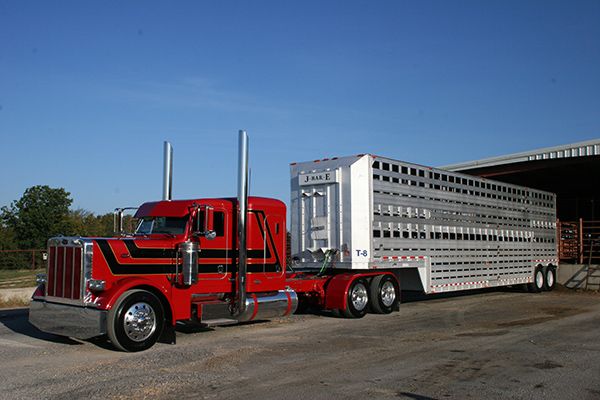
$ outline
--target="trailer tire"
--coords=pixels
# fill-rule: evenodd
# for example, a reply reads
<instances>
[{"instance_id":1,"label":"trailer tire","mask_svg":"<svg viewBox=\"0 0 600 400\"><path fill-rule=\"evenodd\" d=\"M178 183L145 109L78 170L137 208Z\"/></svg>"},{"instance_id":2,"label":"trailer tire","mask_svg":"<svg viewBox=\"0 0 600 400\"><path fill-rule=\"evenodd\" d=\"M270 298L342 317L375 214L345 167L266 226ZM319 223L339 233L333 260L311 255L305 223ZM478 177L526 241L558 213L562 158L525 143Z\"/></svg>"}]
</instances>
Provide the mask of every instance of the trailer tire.
<instances>
[{"instance_id":1,"label":"trailer tire","mask_svg":"<svg viewBox=\"0 0 600 400\"><path fill-rule=\"evenodd\" d=\"M547 291L552 291L554 288L556 284L556 270L553 265L549 265L545 267L544 268L544 290Z\"/></svg>"},{"instance_id":2,"label":"trailer tire","mask_svg":"<svg viewBox=\"0 0 600 400\"><path fill-rule=\"evenodd\" d=\"M543 268L539 266L535 268L533 279L533 282L528 284L528 291L532 293L538 293L542 291L544 289L545 285L545 280Z\"/></svg>"},{"instance_id":3,"label":"trailer tire","mask_svg":"<svg viewBox=\"0 0 600 400\"><path fill-rule=\"evenodd\" d=\"M388 314L397 309L399 300L399 288L397 282L389 275L378 275L373 278L369 287L371 311L377 314Z\"/></svg>"},{"instance_id":4,"label":"trailer tire","mask_svg":"<svg viewBox=\"0 0 600 400\"><path fill-rule=\"evenodd\" d=\"M364 278L358 278L352 282L349 288L346 301L346 309L340 310L342 315L347 318L361 318L366 314L369 307L369 286L367 282Z\"/></svg>"},{"instance_id":5,"label":"trailer tire","mask_svg":"<svg viewBox=\"0 0 600 400\"><path fill-rule=\"evenodd\" d=\"M164 325L164 311L160 300L153 294L144 290L135 289L124 292L119 298L108 314L107 323L107 331L109 339L114 346L122 351L131 352L143 351L153 346L160 337L162 333Z\"/></svg>"}]
</instances>

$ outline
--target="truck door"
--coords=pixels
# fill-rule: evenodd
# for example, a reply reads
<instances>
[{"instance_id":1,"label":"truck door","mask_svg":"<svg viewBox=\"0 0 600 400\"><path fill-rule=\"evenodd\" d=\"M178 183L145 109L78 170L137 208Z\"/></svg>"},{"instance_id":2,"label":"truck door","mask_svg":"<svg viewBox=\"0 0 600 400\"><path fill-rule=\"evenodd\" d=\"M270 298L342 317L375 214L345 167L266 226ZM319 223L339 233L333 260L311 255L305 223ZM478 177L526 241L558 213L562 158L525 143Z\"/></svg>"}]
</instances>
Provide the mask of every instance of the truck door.
<instances>
[{"instance_id":1,"label":"truck door","mask_svg":"<svg viewBox=\"0 0 600 400\"><path fill-rule=\"evenodd\" d=\"M269 285L280 286L279 280L284 279L283 263L285 260L285 252L281 250L284 249L285 236L284 217L266 213L260 210L251 210L248 214L247 224L248 234L247 238L248 254L248 272L252 274L252 277L248 279L248 291L255 291L266 290Z\"/></svg>"},{"instance_id":2,"label":"truck door","mask_svg":"<svg viewBox=\"0 0 600 400\"><path fill-rule=\"evenodd\" d=\"M213 217L213 228L216 234L215 238L211 240L204 238L200 238L201 250L199 254L199 274L203 275L201 279L205 280L218 279L216 280L224 279L228 271L230 272L232 260L230 235L231 229L231 221L224 207L214 206ZM203 226L204 211L202 209L199 214L200 222L199 226Z\"/></svg>"}]
</instances>

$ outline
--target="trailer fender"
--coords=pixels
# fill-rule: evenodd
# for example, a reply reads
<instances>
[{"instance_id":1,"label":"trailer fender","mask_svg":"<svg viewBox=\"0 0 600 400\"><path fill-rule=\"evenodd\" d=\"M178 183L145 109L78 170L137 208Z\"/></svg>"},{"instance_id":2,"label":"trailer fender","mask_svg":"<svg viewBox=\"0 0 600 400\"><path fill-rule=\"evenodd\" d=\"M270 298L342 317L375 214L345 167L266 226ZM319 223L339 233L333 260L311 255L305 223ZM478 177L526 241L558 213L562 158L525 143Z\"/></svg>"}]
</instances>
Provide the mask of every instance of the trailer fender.
<instances>
[{"instance_id":1,"label":"trailer fender","mask_svg":"<svg viewBox=\"0 0 600 400\"><path fill-rule=\"evenodd\" d=\"M377 271L378 272L352 273L344 273L333 276L329 282L325 290L325 309L333 310L340 309L342 310L346 308L347 304L348 291L353 281L359 278L365 278L369 279L378 275L389 275L399 284L397 277L393 273Z\"/></svg>"}]
</instances>

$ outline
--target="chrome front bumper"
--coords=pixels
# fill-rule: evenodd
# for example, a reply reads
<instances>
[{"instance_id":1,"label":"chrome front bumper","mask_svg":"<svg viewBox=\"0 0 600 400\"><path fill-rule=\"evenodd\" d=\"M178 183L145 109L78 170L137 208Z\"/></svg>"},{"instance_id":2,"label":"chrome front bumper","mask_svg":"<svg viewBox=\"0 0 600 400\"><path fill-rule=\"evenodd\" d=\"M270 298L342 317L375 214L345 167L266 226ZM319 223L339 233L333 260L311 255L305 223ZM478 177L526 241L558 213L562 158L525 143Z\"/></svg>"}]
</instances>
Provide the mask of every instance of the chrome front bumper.
<instances>
[{"instance_id":1,"label":"chrome front bumper","mask_svg":"<svg viewBox=\"0 0 600 400\"><path fill-rule=\"evenodd\" d=\"M45 302L41 300L32 300L30 304L29 315L29 322L42 331L59 335L82 339L87 339L105 334L106 332L106 323L107 311L69 305Z\"/></svg>"}]
</instances>

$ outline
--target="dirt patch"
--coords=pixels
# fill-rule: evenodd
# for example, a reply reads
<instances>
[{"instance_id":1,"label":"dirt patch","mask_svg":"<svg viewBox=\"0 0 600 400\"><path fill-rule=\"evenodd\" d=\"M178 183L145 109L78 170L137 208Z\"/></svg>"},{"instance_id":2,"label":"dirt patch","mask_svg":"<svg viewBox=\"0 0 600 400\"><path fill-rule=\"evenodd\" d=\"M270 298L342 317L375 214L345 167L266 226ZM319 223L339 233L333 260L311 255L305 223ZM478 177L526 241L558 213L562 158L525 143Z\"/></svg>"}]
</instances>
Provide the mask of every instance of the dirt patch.
<instances>
[{"instance_id":1,"label":"dirt patch","mask_svg":"<svg viewBox=\"0 0 600 400\"><path fill-rule=\"evenodd\" d=\"M596 296L600 296L600 290L587 290L579 288L576 289L572 288L568 288L562 285L557 284L554 290L554 292L562 295L565 294L574 294L581 295Z\"/></svg>"},{"instance_id":2,"label":"dirt patch","mask_svg":"<svg viewBox=\"0 0 600 400\"><path fill-rule=\"evenodd\" d=\"M458 337L483 337L500 336L509 333L509 331L507 330L497 330L493 331L488 331L472 332L468 332L462 333L455 335Z\"/></svg>"},{"instance_id":3,"label":"dirt patch","mask_svg":"<svg viewBox=\"0 0 600 400\"><path fill-rule=\"evenodd\" d=\"M498 327L507 327L524 326L528 326L537 324L549 321L554 319L553 315L546 317L536 317L518 320L511 321L497 324Z\"/></svg>"},{"instance_id":4,"label":"dirt patch","mask_svg":"<svg viewBox=\"0 0 600 400\"><path fill-rule=\"evenodd\" d=\"M578 314L587 311L586 309L582 308L582 309L566 307L561 307L555 306L557 307L542 307L540 310L545 313L548 314L559 317L569 316Z\"/></svg>"},{"instance_id":5,"label":"dirt patch","mask_svg":"<svg viewBox=\"0 0 600 400\"><path fill-rule=\"evenodd\" d=\"M496 324L497 327L504 327L527 326L534 325L557 319L568 317L583 313L589 310L585 308L554 307L541 307L539 311L543 314L547 314L548 315L515 320Z\"/></svg>"},{"instance_id":6,"label":"dirt patch","mask_svg":"<svg viewBox=\"0 0 600 400\"><path fill-rule=\"evenodd\" d=\"M533 367L538 368L536 369L546 370L558 368L562 368L564 366L562 365L549 360L545 360L543 363L538 363L533 365Z\"/></svg>"},{"instance_id":7,"label":"dirt patch","mask_svg":"<svg viewBox=\"0 0 600 400\"><path fill-rule=\"evenodd\" d=\"M397 394L396 392L396 397L412 399L417 400L436 400L435 398L421 395L415 393L407 392L398 392Z\"/></svg>"}]
</instances>

